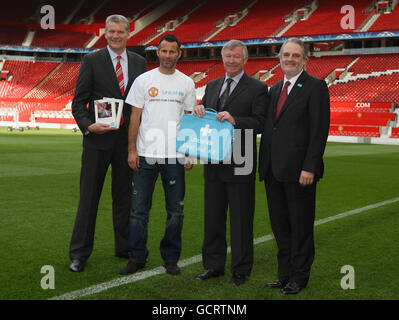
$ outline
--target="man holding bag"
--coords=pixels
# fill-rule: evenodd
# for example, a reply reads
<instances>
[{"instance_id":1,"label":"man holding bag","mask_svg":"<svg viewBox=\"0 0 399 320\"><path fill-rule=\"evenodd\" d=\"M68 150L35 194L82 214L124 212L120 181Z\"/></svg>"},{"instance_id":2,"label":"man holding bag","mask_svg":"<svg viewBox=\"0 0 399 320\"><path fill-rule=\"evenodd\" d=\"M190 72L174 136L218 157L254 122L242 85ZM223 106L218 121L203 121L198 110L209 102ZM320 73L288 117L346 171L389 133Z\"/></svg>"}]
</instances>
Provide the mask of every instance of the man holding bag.
<instances>
[{"instance_id":1,"label":"man holding bag","mask_svg":"<svg viewBox=\"0 0 399 320\"><path fill-rule=\"evenodd\" d=\"M223 275L226 261L227 250L226 235L226 226L227 208L230 213L231 247L232 259L231 268L232 276L230 283L236 286L243 284L250 274L253 263L253 221L255 201L256 145L256 134L261 132L264 122L268 98L267 93L267 86L261 82L247 75L244 71L244 66L248 59L248 52L246 47L241 41L231 40L222 48L222 55L226 76L210 81L207 85L201 104L194 108L193 114L203 118L206 108L213 108L218 110L216 120L229 122L235 127L235 135L233 149L233 158L231 163L209 164L204 165L205 192L204 215L204 238L202 250L203 264L205 272L197 276L200 281ZM253 130L249 145L245 145L247 129ZM251 167L244 175L241 170L244 164ZM245 163L238 163L235 159L245 159Z\"/></svg>"}]
</instances>

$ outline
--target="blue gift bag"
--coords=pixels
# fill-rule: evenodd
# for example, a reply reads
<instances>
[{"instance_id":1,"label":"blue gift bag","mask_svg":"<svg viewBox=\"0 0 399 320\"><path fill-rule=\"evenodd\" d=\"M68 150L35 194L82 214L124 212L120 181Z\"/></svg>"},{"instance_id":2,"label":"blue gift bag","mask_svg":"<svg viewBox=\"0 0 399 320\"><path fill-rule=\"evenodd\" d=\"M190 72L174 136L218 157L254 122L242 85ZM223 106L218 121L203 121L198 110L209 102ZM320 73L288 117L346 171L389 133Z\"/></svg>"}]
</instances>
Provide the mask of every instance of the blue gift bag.
<instances>
[{"instance_id":1,"label":"blue gift bag","mask_svg":"<svg viewBox=\"0 0 399 320\"><path fill-rule=\"evenodd\" d=\"M232 124L227 121L219 122L216 118L217 112L212 109L206 109L204 117L200 118L191 114L185 114L182 119L176 140L176 150L190 157L200 159L210 163L231 162L232 151L234 135L234 128Z\"/></svg>"}]
</instances>

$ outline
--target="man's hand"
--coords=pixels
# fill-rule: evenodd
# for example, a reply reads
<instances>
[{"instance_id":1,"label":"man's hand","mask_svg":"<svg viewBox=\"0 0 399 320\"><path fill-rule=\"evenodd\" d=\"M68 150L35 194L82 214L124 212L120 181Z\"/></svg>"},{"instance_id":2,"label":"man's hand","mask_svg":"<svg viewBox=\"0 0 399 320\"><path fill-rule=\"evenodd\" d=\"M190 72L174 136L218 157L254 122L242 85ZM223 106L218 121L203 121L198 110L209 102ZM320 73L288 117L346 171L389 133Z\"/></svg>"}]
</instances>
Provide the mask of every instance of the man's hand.
<instances>
[{"instance_id":1,"label":"man's hand","mask_svg":"<svg viewBox=\"0 0 399 320\"><path fill-rule=\"evenodd\" d=\"M139 170L140 164L140 159L138 154L137 151L129 151L128 156L128 163L130 167L131 168L135 171L137 172Z\"/></svg>"},{"instance_id":2,"label":"man's hand","mask_svg":"<svg viewBox=\"0 0 399 320\"><path fill-rule=\"evenodd\" d=\"M302 170L301 173L299 181L300 185L304 187L305 186L311 185L314 181L314 173L310 172L309 172Z\"/></svg>"},{"instance_id":3,"label":"man's hand","mask_svg":"<svg viewBox=\"0 0 399 320\"><path fill-rule=\"evenodd\" d=\"M90 133L97 134L103 134L110 131L115 131L119 129L112 127L108 124L98 123L94 123L90 125L87 128Z\"/></svg>"},{"instance_id":4,"label":"man's hand","mask_svg":"<svg viewBox=\"0 0 399 320\"><path fill-rule=\"evenodd\" d=\"M184 169L187 171L192 169L192 166L193 168L194 163L193 159L189 157L185 157Z\"/></svg>"},{"instance_id":5,"label":"man's hand","mask_svg":"<svg viewBox=\"0 0 399 320\"><path fill-rule=\"evenodd\" d=\"M205 115L205 107L202 105L198 105L194 107L192 114L195 116L197 116L201 118L202 117Z\"/></svg>"},{"instance_id":6,"label":"man's hand","mask_svg":"<svg viewBox=\"0 0 399 320\"><path fill-rule=\"evenodd\" d=\"M230 113L226 111L221 111L223 112L219 112L216 116L216 120L219 120L221 122L226 121L230 122L233 126L236 124L235 120Z\"/></svg>"}]
</instances>

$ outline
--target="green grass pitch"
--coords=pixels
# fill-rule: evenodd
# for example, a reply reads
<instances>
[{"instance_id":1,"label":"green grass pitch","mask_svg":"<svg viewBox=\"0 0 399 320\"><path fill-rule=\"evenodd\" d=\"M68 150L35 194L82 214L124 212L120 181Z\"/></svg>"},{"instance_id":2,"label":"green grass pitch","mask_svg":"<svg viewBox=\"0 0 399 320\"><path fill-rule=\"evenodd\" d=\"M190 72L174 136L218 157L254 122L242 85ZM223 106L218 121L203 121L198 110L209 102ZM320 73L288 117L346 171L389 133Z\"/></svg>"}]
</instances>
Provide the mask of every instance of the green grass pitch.
<instances>
[{"instance_id":1,"label":"green grass pitch","mask_svg":"<svg viewBox=\"0 0 399 320\"><path fill-rule=\"evenodd\" d=\"M65 130L47 130L16 132L7 132L5 128L0 128L0 300L39 299L48 299L120 278L118 271L126 264L126 260L114 256L111 208L110 174L106 178L97 218L94 252L90 258L83 273L76 274L69 271L68 249L78 201L81 148L81 134ZM201 261L183 267L181 275L175 277L163 273L86 296L77 296L77 299L183 300L187 299L232 300L314 300L357 300L361 299L384 300L399 300L399 200L388 204L316 226L315 231L316 255L308 287L299 294L291 297L282 296L278 291L265 288L266 282L276 279L276 247L274 239L256 244L253 271L248 281L240 287L232 287L228 282L230 275L229 255L225 275L204 283L194 277L203 270ZM399 197L399 148L395 146L377 145L328 143L325 158L325 176L318 185L316 221L322 219L363 207ZM196 165L192 171L186 173L187 188L186 192L182 260L200 255L203 236L203 170L201 165ZM157 182L149 225L149 259L144 272L160 267L162 263L159 251L159 244L163 234L165 219L164 201L161 184ZM254 233L256 239L271 233L263 183L257 182ZM342 290L341 281L345 274L341 273L341 267L351 265L355 271L354 289ZM47 265L54 267L54 289L43 289L40 282L48 273L41 273L41 268Z\"/></svg>"}]
</instances>

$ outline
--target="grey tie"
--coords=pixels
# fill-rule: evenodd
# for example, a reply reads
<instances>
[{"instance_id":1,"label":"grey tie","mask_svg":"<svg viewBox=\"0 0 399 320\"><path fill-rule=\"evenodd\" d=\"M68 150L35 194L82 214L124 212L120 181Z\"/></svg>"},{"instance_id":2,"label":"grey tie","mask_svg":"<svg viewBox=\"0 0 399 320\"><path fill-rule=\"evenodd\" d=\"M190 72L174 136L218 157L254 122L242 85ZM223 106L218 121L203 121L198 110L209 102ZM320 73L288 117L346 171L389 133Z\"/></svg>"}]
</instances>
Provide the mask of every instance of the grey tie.
<instances>
[{"instance_id":1,"label":"grey tie","mask_svg":"<svg viewBox=\"0 0 399 320\"><path fill-rule=\"evenodd\" d=\"M224 108L228 98L230 94L230 90L231 84L233 80L233 79L230 78L225 81L227 81L227 85L225 90L222 94L219 99L219 111L222 111Z\"/></svg>"}]
</instances>

